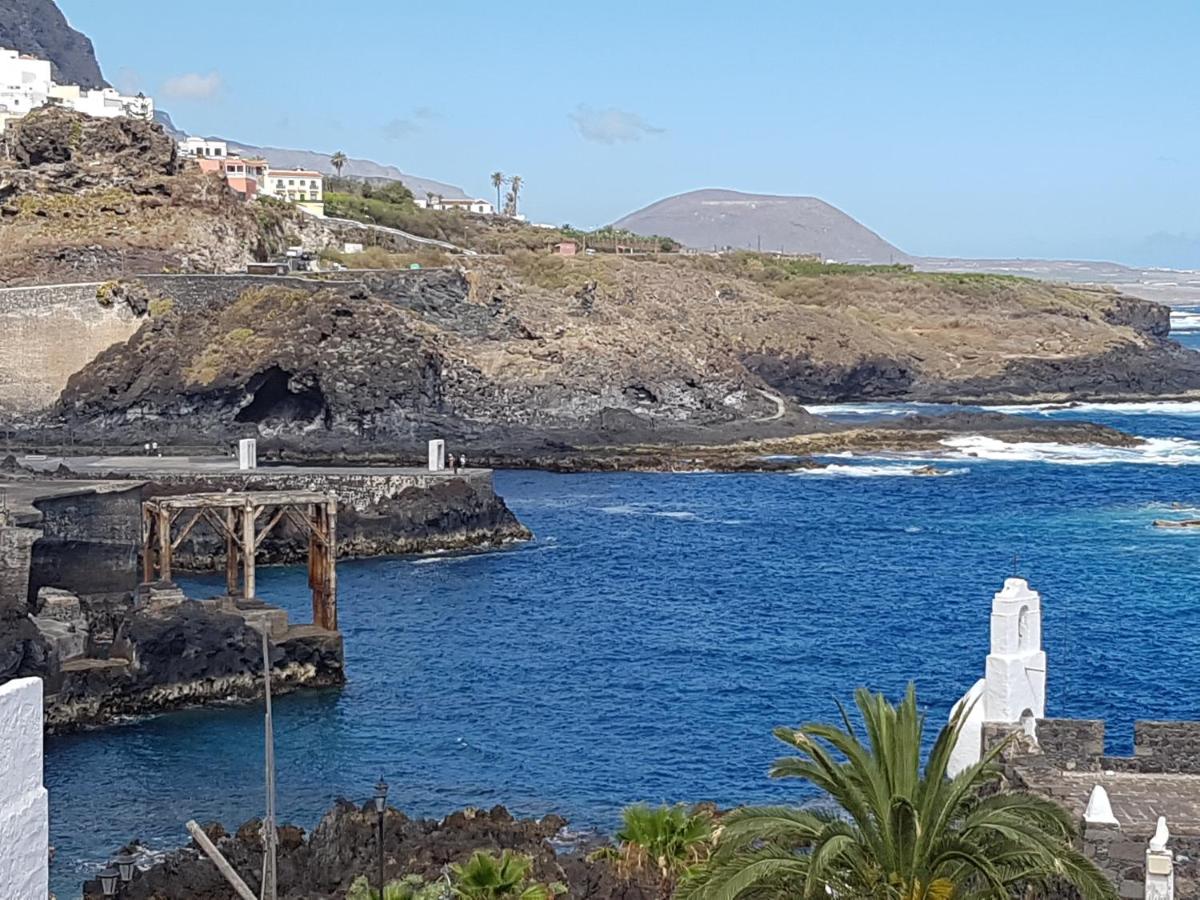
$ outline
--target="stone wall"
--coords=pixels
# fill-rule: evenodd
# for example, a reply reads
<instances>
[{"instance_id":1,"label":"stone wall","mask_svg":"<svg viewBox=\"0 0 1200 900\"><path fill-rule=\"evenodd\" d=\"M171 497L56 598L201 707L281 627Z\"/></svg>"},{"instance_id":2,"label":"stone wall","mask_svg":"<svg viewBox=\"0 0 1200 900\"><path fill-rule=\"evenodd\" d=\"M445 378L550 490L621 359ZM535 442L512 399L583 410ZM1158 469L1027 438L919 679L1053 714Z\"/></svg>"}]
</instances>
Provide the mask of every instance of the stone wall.
<instances>
[{"instance_id":1,"label":"stone wall","mask_svg":"<svg viewBox=\"0 0 1200 900\"><path fill-rule=\"evenodd\" d=\"M1153 829L1147 828L1133 831L1109 825L1085 824L1082 837L1082 848L1086 855L1094 861L1117 888L1119 896L1128 900L1141 900L1145 895L1145 854ZM1200 884L1200 837L1173 835L1168 845L1175 857L1176 898L1195 898ZM1057 896L1074 899L1079 895L1072 892L1064 892Z\"/></svg>"},{"instance_id":2,"label":"stone wall","mask_svg":"<svg viewBox=\"0 0 1200 900\"><path fill-rule=\"evenodd\" d=\"M0 414L25 417L54 403L70 376L92 361L100 352L131 337L143 321L122 301L102 306L97 297L103 282L0 288ZM142 275L137 278L155 293L169 298L181 308L198 312L227 303L249 288L275 284L308 290L340 285L355 286L355 282L331 280L320 282L299 277L188 274L184 275Z\"/></svg>"},{"instance_id":3,"label":"stone wall","mask_svg":"<svg viewBox=\"0 0 1200 900\"><path fill-rule=\"evenodd\" d=\"M0 525L0 609L24 607L29 597L28 586L33 544L42 535L39 530L21 527Z\"/></svg>"},{"instance_id":4,"label":"stone wall","mask_svg":"<svg viewBox=\"0 0 1200 900\"><path fill-rule=\"evenodd\" d=\"M27 415L54 402L70 376L108 347L128 339L139 328L140 320L123 304L104 307L97 300L98 283L0 289L0 413Z\"/></svg>"},{"instance_id":5,"label":"stone wall","mask_svg":"<svg viewBox=\"0 0 1200 900\"><path fill-rule=\"evenodd\" d=\"M1134 724L1134 757L1137 762L1139 771L1146 772L1200 775L1200 722L1172 721L1139 721Z\"/></svg>"},{"instance_id":6,"label":"stone wall","mask_svg":"<svg viewBox=\"0 0 1200 900\"><path fill-rule=\"evenodd\" d=\"M49 893L48 870L48 796L43 784L43 686L39 678L21 678L0 685L0 757L4 762L3 776L0 780L0 894L7 900L45 900Z\"/></svg>"},{"instance_id":7,"label":"stone wall","mask_svg":"<svg viewBox=\"0 0 1200 900\"><path fill-rule=\"evenodd\" d=\"M35 507L43 514L39 526L43 535L33 546L28 585L28 596L31 601L42 586L60 587L80 594L113 594L134 590L139 580L138 559L141 540L141 486L132 484L124 488L117 482L111 490L82 490L78 493L35 501Z\"/></svg>"}]
</instances>

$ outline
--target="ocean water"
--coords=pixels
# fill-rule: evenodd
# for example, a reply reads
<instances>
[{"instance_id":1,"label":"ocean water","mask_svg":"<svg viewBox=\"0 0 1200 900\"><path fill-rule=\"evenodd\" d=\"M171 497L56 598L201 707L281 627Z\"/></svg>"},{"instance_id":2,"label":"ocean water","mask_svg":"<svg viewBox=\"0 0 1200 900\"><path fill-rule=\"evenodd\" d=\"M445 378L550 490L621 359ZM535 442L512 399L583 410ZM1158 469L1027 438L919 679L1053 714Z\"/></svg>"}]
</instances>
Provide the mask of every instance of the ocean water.
<instances>
[{"instance_id":1,"label":"ocean water","mask_svg":"<svg viewBox=\"0 0 1200 900\"><path fill-rule=\"evenodd\" d=\"M391 785L390 801L413 814L438 816L465 805L505 804L519 814L563 813L578 827L610 827L626 803L711 800L724 804L804 798L801 786L768 781L766 767L779 751L771 727L833 717L859 684L897 694L913 679L934 724L983 671L991 596L1015 570L1043 594L1049 714L1107 718L1111 750L1128 753L1135 718L1200 718L1194 674L1200 662L1199 532L1153 528L1154 518L1191 515L1171 505L1200 506L1200 403L1035 409L1033 414L1103 421L1155 440L1139 451L1029 444L1005 448L983 438L959 439L932 456L944 477L913 477L914 458L840 456L826 472L724 475L496 473L497 488L538 537L531 543L485 554L350 562L339 566L340 616L346 641L348 682L344 688L278 699L276 728L280 818L311 828L336 796L365 799L381 774ZM180 712L92 733L48 739L45 771L51 799L54 882L60 896L77 897L80 879L130 837L160 849L184 843L187 818L237 824L262 810L261 709L252 707ZM272 568L260 572L260 592L307 621L308 597L302 568ZM825 410L854 421L912 412L878 405ZM215 578L190 581L193 593L217 587Z\"/></svg>"}]
</instances>

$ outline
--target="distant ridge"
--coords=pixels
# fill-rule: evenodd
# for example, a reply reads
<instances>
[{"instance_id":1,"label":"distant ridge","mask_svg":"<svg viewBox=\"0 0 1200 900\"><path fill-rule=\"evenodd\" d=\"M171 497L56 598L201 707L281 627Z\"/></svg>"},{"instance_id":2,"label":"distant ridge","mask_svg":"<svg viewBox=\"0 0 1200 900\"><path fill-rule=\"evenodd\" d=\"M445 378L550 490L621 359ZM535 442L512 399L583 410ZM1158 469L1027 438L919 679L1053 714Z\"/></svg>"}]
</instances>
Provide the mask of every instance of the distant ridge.
<instances>
[{"instance_id":1,"label":"distant ridge","mask_svg":"<svg viewBox=\"0 0 1200 900\"><path fill-rule=\"evenodd\" d=\"M427 193L433 193L448 198L463 198L467 196L460 187L430 179L407 174L394 166L380 164L369 160L348 158L342 170L342 176L400 181L418 198L424 198ZM330 154L313 151L271 147L261 147L228 140L229 147L246 156L263 156L274 166L285 168L304 168L334 175Z\"/></svg>"},{"instance_id":2,"label":"distant ridge","mask_svg":"<svg viewBox=\"0 0 1200 900\"><path fill-rule=\"evenodd\" d=\"M698 249L732 248L819 255L825 259L847 262L874 263L904 263L912 261L908 255L850 216L819 198L752 194L720 189L703 189L668 197L622 218L614 225L639 234L657 234L673 238L686 246Z\"/></svg>"}]
</instances>

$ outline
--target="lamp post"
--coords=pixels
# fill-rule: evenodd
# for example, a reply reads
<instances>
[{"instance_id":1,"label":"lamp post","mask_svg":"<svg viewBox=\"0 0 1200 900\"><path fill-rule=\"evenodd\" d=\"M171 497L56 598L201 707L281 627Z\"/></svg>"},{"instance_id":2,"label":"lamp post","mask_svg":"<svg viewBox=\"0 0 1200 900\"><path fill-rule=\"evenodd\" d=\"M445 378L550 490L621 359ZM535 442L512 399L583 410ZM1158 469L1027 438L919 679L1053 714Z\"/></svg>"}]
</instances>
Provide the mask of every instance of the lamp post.
<instances>
[{"instance_id":1,"label":"lamp post","mask_svg":"<svg viewBox=\"0 0 1200 900\"><path fill-rule=\"evenodd\" d=\"M136 861L136 857L128 852L123 852L114 859L110 865L116 867L118 871L121 884L126 884L132 881L134 873Z\"/></svg>"},{"instance_id":2,"label":"lamp post","mask_svg":"<svg viewBox=\"0 0 1200 900\"><path fill-rule=\"evenodd\" d=\"M373 799L378 818L378 868L379 900L384 900L384 850L383 846L384 834L384 816L388 786L382 777L375 787L376 791Z\"/></svg>"},{"instance_id":3,"label":"lamp post","mask_svg":"<svg viewBox=\"0 0 1200 900\"><path fill-rule=\"evenodd\" d=\"M102 870L98 876L100 883L102 893L104 897L112 897L116 895L119 876L119 872L116 868L109 866Z\"/></svg>"}]
</instances>

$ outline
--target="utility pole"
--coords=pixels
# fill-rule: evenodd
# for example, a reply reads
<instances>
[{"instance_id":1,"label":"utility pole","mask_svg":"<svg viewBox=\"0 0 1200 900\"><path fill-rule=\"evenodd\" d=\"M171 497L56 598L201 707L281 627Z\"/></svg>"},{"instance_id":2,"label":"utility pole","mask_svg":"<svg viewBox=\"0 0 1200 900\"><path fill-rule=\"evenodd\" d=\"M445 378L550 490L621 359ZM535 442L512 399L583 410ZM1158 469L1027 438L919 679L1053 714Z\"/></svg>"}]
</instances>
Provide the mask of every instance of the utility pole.
<instances>
[{"instance_id":1,"label":"utility pole","mask_svg":"<svg viewBox=\"0 0 1200 900\"><path fill-rule=\"evenodd\" d=\"M276 847L278 839L275 804L275 764L273 742L273 730L269 644L265 626L262 635L263 667L265 699L265 750L266 812L263 825L263 847L264 851L261 900L277 900L277 870Z\"/></svg>"}]
</instances>

